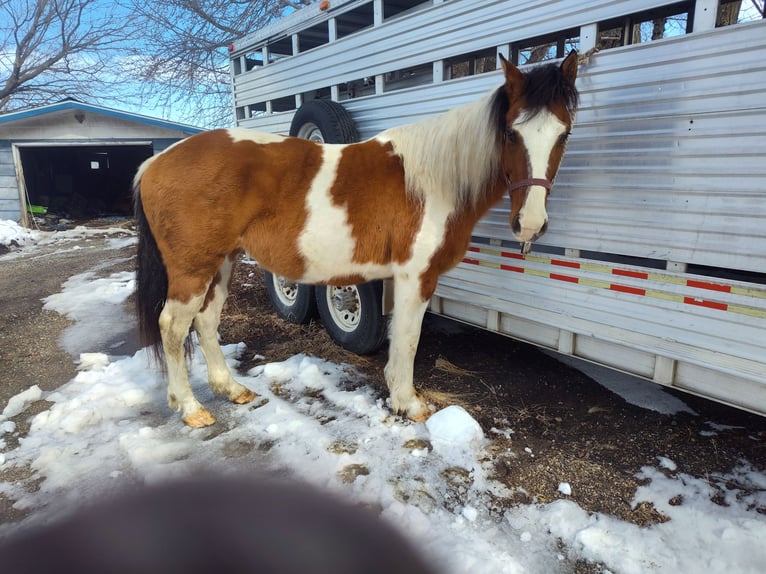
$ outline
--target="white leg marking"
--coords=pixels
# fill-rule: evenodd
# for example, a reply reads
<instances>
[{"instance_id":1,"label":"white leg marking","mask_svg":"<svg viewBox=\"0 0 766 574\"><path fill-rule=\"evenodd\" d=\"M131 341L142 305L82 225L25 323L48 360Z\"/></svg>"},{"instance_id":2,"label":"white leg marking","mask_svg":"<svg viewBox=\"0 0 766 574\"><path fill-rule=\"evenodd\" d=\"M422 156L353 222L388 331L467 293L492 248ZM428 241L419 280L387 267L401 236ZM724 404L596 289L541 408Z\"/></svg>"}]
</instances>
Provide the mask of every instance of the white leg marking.
<instances>
[{"instance_id":1,"label":"white leg marking","mask_svg":"<svg viewBox=\"0 0 766 574\"><path fill-rule=\"evenodd\" d=\"M514 128L522 137L527 149L530 173L528 177L546 179L549 159L552 151L559 139L566 131L566 125L562 122L550 111L544 110L531 117L523 113L514 123ZM530 237L540 230L547 220L546 202L547 192L544 187L534 185L529 188L525 203L519 214L519 220L522 230L529 230Z\"/></svg>"},{"instance_id":2,"label":"white leg marking","mask_svg":"<svg viewBox=\"0 0 766 574\"><path fill-rule=\"evenodd\" d=\"M432 256L442 245L445 240L446 223L453 209L452 205L440 197L430 197L426 200L422 225L415 239L411 260L395 271L394 278L394 306L390 329L389 359L384 372L391 397L393 410L404 414L415 421L425 419L429 413L426 405L415 393L413 382L414 362L421 331L423 317L429 301L421 301L420 276L429 267Z\"/></svg>"},{"instance_id":3,"label":"white leg marking","mask_svg":"<svg viewBox=\"0 0 766 574\"><path fill-rule=\"evenodd\" d=\"M194 396L189 383L184 354L184 343L193 320L204 302L204 294L193 298L186 303L171 299L167 301L160 315L159 322L168 374L168 400L170 407L180 411L185 422L204 412L210 416ZM213 420L206 424L212 424Z\"/></svg>"},{"instance_id":4,"label":"white leg marking","mask_svg":"<svg viewBox=\"0 0 766 574\"><path fill-rule=\"evenodd\" d=\"M233 264L227 257L220 270L221 280L214 288L214 296L205 309L194 318L194 327L198 335L200 345L207 364L209 385L214 392L228 397L231 401L242 402L248 395L251 401L255 395L245 387L234 380L221 349L218 339L218 330L222 308L228 295L228 284L233 268Z\"/></svg>"},{"instance_id":5,"label":"white leg marking","mask_svg":"<svg viewBox=\"0 0 766 574\"><path fill-rule=\"evenodd\" d=\"M424 419L428 412L427 407L415 392L413 384L414 362L420 336L423 318L428 302L421 301L418 277L398 275L394 279L394 306L390 329L389 358L384 371L385 378L389 389L394 412L401 413L414 420Z\"/></svg>"}]
</instances>

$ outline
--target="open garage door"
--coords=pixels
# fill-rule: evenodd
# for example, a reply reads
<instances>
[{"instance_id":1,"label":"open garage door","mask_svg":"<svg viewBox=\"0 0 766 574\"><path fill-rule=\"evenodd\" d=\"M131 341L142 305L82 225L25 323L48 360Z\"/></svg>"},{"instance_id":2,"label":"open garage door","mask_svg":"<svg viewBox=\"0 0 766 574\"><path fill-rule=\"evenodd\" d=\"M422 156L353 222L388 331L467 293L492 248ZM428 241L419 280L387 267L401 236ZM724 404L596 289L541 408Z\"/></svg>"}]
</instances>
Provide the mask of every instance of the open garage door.
<instances>
[{"instance_id":1,"label":"open garage door","mask_svg":"<svg viewBox=\"0 0 766 574\"><path fill-rule=\"evenodd\" d=\"M78 219L112 216L128 216L133 214L132 197L132 181L139 165L154 153L151 144L124 144L120 145L82 145L26 146L18 148L29 206L40 206L46 208L48 213L67 218Z\"/></svg>"}]
</instances>

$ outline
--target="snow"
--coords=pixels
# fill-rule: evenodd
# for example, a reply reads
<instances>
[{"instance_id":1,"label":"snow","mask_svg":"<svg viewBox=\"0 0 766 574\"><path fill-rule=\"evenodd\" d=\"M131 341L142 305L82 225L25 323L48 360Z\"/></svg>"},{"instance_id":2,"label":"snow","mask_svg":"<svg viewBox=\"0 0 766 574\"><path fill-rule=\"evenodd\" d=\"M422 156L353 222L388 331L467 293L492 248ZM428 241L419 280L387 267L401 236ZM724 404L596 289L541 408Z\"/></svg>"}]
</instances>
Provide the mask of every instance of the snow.
<instances>
[{"instance_id":1,"label":"snow","mask_svg":"<svg viewBox=\"0 0 766 574\"><path fill-rule=\"evenodd\" d=\"M548 351L543 351L558 360L582 372L607 389L623 398L627 403L663 414L670 415L682 412L686 412L695 415L695 411L678 398L668 393L659 385L641 379L632 375L614 370L574 357L556 354Z\"/></svg>"},{"instance_id":2,"label":"snow","mask_svg":"<svg viewBox=\"0 0 766 574\"><path fill-rule=\"evenodd\" d=\"M0 482L0 492L31 514L24 521L0 526L0 536L48 522L122 487L138 483L157 484L205 470L228 474L270 470L292 475L379 512L381 517L404 533L444 574L552 573L572 571L574 562L581 559L603 564L606 571L623 574L657 572L758 573L766 562L766 518L752 509L766 506L766 476L745 460L725 474L697 478L684 473L681 466L658 451L655 464L644 467L639 474L645 481L630 504L649 502L669 520L644 528L602 514L586 512L569 497L574 489L565 476L559 477L562 499L547 503L515 504L502 511L488 502L514 494L492 479L492 469L485 448L487 442L477 422L461 407L449 407L434 414L425 425L410 423L392 415L386 401L353 367L303 355L253 368L238 380L260 395L252 405L236 406L212 395L207 386L203 357L197 351L191 360L190 378L197 397L219 418L216 426L189 430L167 406L165 383L143 349L130 356L112 356L107 348L99 348L94 331L119 330L127 320L122 309L134 281L131 273L114 273L104 278L91 271L68 279L61 292L46 299L47 307L72 318L76 325L62 343L79 357L77 376L51 393L32 386L9 401L0 418L2 437L18 431L8 419L40 399L52 405L33 417L28 435L19 437L19 446L0 455L1 468L30 467L31 481ZM242 357L258 353L238 343L223 347L229 365L236 366ZM519 465L534 451L519 444ZM493 429L493 434L513 435L510 429Z\"/></svg>"},{"instance_id":3,"label":"snow","mask_svg":"<svg viewBox=\"0 0 766 574\"><path fill-rule=\"evenodd\" d=\"M38 385L33 385L33 386L18 394L11 398L3 410L0 416L0 422L13 417L21 413L32 403L40 400L42 396L42 392Z\"/></svg>"},{"instance_id":4,"label":"snow","mask_svg":"<svg viewBox=\"0 0 766 574\"><path fill-rule=\"evenodd\" d=\"M14 222L6 220L0 220L0 245L8 247L20 247L34 242L35 233L28 229L22 227Z\"/></svg>"}]
</instances>

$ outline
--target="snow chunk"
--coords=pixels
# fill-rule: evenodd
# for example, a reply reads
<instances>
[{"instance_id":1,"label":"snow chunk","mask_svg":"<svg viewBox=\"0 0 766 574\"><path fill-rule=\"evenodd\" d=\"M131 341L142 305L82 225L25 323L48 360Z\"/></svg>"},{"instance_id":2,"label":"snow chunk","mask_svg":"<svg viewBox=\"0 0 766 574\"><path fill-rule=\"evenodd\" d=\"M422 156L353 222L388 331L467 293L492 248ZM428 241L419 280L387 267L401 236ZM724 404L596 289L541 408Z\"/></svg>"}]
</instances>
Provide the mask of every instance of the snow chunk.
<instances>
[{"instance_id":1,"label":"snow chunk","mask_svg":"<svg viewBox=\"0 0 766 574\"><path fill-rule=\"evenodd\" d=\"M42 396L42 392L38 385L33 385L33 386L12 397L8 402L1 415L0 419L9 419L23 412L32 403L40 400Z\"/></svg>"},{"instance_id":2,"label":"snow chunk","mask_svg":"<svg viewBox=\"0 0 766 574\"><path fill-rule=\"evenodd\" d=\"M572 490L571 485L567 482L561 482L558 486L558 492L566 496L571 496L572 492Z\"/></svg>"},{"instance_id":3,"label":"snow chunk","mask_svg":"<svg viewBox=\"0 0 766 574\"><path fill-rule=\"evenodd\" d=\"M484 437L482 429L476 420L464 409L457 405L451 405L431 416L426 423L435 450L441 448L454 446L467 448L473 450L479 447Z\"/></svg>"},{"instance_id":4,"label":"snow chunk","mask_svg":"<svg viewBox=\"0 0 766 574\"><path fill-rule=\"evenodd\" d=\"M659 462L660 467L668 470L672 472L677 471L677 466L675 462L668 458L663 456L658 456L657 458Z\"/></svg>"},{"instance_id":5,"label":"snow chunk","mask_svg":"<svg viewBox=\"0 0 766 574\"><path fill-rule=\"evenodd\" d=\"M77 369L83 371L87 371L91 370L96 371L103 371L109 364L109 359L107 355L103 353L80 353L80 357Z\"/></svg>"}]
</instances>

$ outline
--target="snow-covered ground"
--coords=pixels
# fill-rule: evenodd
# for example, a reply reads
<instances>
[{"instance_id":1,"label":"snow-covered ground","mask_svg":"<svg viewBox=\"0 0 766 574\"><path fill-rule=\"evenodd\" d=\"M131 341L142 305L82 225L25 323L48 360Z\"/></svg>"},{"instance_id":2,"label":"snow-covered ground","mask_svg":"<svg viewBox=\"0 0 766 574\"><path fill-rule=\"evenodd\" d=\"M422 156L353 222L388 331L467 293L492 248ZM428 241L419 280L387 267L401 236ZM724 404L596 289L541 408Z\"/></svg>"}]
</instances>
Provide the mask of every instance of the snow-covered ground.
<instances>
[{"instance_id":1,"label":"snow-covered ground","mask_svg":"<svg viewBox=\"0 0 766 574\"><path fill-rule=\"evenodd\" d=\"M45 393L35 386L12 398L0 416L0 466L30 466L39 488L30 490L25 483L0 483L0 491L31 514L22 524L2 525L0 534L49 520L128 483L159 483L206 469L229 474L252 473L255 469L284 471L374 509L415 543L442 573L550 573L570 571L578 558L603 563L612 573L691 572L738 574L766 572L766 517L751 509L766 506L766 476L744 461L728 474L700 479L681 473L674 462L658 454L656 463L640 470L647 483L638 489L632 504L648 501L671 520L644 529L605 515L587 513L571 500L515 506L505 511L490 510L489 498L511 496L504 485L492 480L481 429L465 410L452 406L437 413L425 424L413 424L392 416L385 403L353 368L304 355L254 368L238 380L261 395L253 405L237 406L213 397L207 387L203 360L198 352L192 359L191 381L197 395L219 419L213 428L191 430L166 405L164 382L142 349L131 356L111 356L108 349L93 348L88 332L117 328L134 278L127 272L99 278L91 272L70 278L61 292L46 299L46 306L76 320L64 339L68 348L80 352L78 375L54 392ZM11 418L42 398L53 405L33 418L30 430L15 450L5 452L3 436L17 432ZM14 240L26 250L55 236L14 231L11 222L0 222L0 244ZM660 388L635 399L648 408L670 409ZM257 350L235 344L224 347L231 366ZM711 483L726 484L727 506L711 502ZM557 486L565 496L578 487L565 481ZM746 493L736 485L756 487ZM65 236L55 237L66 248Z\"/></svg>"}]
</instances>

